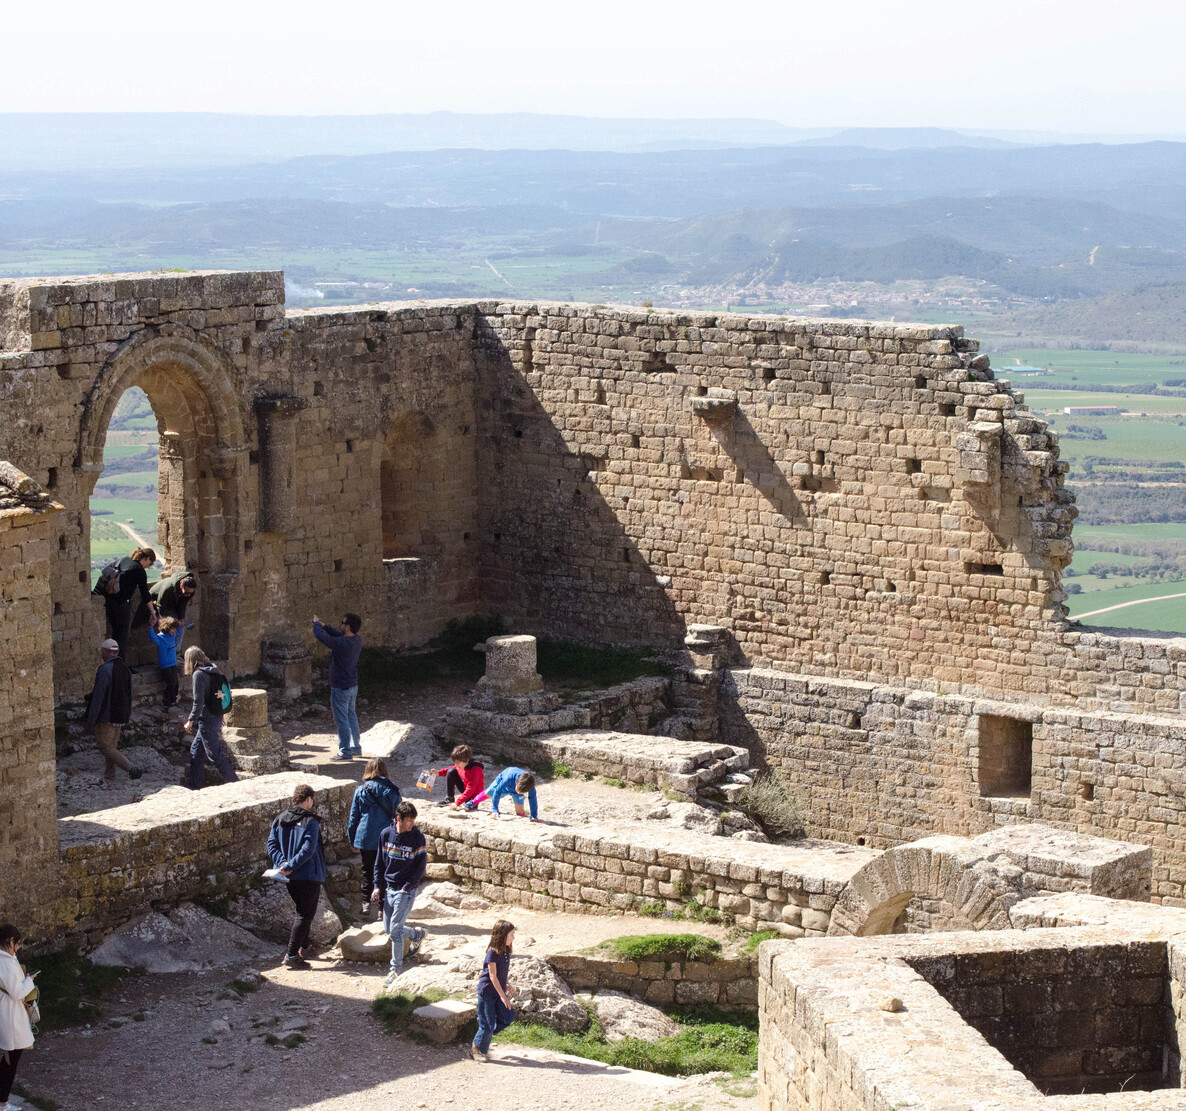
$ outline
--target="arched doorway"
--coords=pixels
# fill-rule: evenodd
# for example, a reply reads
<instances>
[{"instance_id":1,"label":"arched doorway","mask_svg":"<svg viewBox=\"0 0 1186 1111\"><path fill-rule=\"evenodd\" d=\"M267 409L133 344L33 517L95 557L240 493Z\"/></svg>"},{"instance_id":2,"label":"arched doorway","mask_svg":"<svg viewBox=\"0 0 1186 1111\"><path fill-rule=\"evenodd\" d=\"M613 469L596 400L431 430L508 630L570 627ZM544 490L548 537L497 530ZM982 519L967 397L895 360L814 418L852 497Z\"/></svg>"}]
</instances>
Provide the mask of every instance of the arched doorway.
<instances>
[{"instance_id":1,"label":"arched doorway","mask_svg":"<svg viewBox=\"0 0 1186 1111\"><path fill-rule=\"evenodd\" d=\"M199 643L213 659L227 660L232 658L232 596L237 586L241 543L239 523L247 465L247 445L231 368L222 353L200 341L182 336L144 335L128 343L105 364L85 402L74 466L74 490L83 550L90 552L89 498L102 471L107 429L119 400L131 386L146 393L156 419L159 447L156 549L169 572L186 569L196 572L201 586L190 611L196 625L193 643ZM105 627L102 605L85 600L82 620L68 622L75 627L60 638L55 663L59 693L79 693L88 684L94 645ZM86 589L90 583L71 573L55 576L55 591ZM79 610L75 604L55 606L55 622Z\"/></svg>"}]
</instances>

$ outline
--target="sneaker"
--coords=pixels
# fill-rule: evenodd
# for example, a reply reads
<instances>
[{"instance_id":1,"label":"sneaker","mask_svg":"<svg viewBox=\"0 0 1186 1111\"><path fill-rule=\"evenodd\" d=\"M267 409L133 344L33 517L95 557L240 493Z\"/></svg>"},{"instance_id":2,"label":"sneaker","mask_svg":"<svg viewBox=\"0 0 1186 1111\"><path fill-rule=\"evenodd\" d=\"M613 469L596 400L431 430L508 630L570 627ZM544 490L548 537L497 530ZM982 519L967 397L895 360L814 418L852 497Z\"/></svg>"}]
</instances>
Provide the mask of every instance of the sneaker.
<instances>
[{"instance_id":1,"label":"sneaker","mask_svg":"<svg viewBox=\"0 0 1186 1111\"><path fill-rule=\"evenodd\" d=\"M352 749L352 758L357 759L361 759L363 754L360 746Z\"/></svg>"},{"instance_id":2,"label":"sneaker","mask_svg":"<svg viewBox=\"0 0 1186 1111\"><path fill-rule=\"evenodd\" d=\"M478 1049L476 1045L471 1044L470 1049L470 1053L472 1060L480 1062L487 1062L489 1059L487 1055Z\"/></svg>"},{"instance_id":3,"label":"sneaker","mask_svg":"<svg viewBox=\"0 0 1186 1111\"><path fill-rule=\"evenodd\" d=\"M361 904L360 913L364 916L369 916L371 912L371 904L368 899Z\"/></svg>"},{"instance_id":4,"label":"sneaker","mask_svg":"<svg viewBox=\"0 0 1186 1111\"><path fill-rule=\"evenodd\" d=\"M129 777L132 781L138 781L144 774L143 770L132 766L128 773Z\"/></svg>"},{"instance_id":5,"label":"sneaker","mask_svg":"<svg viewBox=\"0 0 1186 1111\"><path fill-rule=\"evenodd\" d=\"M435 804L439 807L450 807L455 805L453 800L446 799L442 799Z\"/></svg>"},{"instance_id":6,"label":"sneaker","mask_svg":"<svg viewBox=\"0 0 1186 1111\"><path fill-rule=\"evenodd\" d=\"M383 986L388 987L394 984L400 973L393 970L389 972L389 973L383 982Z\"/></svg>"},{"instance_id":7,"label":"sneaker","mask_svg":"<svg viewBox=\"0 0 1186 1111\"><path fill-rule=\"evenodd\" d=\"M330 757L331 762L349 762L353 758L349 755L340 753L336 753Z\"/></svg>"},{"instance_id":8,"label":"sneaker","mask_svg":"<svg viewBox=\"0 0 1186 1111\"><path fill-rule=\"evenodd\" d=\"M427 931L423 928L414 928L415 932L413 936L410 940L409 947L406 955L409 957L415 957L419 951Z\"/></svg>"},{"instance_id":9,"label":"sneaker","mask_svg":"<svg viewBox=\"0 0 1186 1111\"><path fill-rule=\"evenodd\" d=\"M464 803L462 808L467 811L471 812L477 809L477 805L474 801L469 801Z\"/></svg>"},{"instance_id":10,"label":"sneaker","mask_svg":"<svg viewBox=\"0 0 1186 1111\"><path fill-rule=\"evenodd\" d=\"M284 967L293 970L308 970L312 966L298 954L296 955L289 954L284 957L283 962Z\"/></svg>"}]
</instances>

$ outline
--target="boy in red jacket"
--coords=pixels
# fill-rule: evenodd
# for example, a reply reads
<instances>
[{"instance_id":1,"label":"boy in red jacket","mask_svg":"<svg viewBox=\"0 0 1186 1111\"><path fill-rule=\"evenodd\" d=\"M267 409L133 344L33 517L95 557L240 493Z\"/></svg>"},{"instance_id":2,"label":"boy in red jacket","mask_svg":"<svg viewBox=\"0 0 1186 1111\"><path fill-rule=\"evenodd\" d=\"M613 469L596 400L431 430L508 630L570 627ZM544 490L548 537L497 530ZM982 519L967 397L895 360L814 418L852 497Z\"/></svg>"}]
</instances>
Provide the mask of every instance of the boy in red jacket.
<instances>
[{"instance_id":1,"label":"boy in red jacket","mask_svg":"<svg viewBox=\"0 0 1186 1111\"><path fill-rule=\"evenodd\" d=\"M438 770L437 775L446 779L447 797L439 805L453 804L459 807L479 795L484 789L484 765L471 759L473 755L471 746L460 744L451 751L452 766Z\"/></svg>"}]
</instances>

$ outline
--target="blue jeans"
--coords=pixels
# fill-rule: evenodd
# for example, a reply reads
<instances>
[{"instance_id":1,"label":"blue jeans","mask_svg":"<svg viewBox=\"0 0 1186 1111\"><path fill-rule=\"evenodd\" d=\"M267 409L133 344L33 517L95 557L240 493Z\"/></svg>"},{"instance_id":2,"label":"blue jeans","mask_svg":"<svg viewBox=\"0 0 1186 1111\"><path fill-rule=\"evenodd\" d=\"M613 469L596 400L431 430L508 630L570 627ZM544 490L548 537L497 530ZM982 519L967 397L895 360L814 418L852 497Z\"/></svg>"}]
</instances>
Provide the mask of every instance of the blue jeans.
<instances>
[{"instance_id":1,"label":"blue jeans","mask_svg":"<svg viewBox=\"0 0 1186 1111\"><path fill-rule=\"evenodd\" d=\"M473 1044L482 1053L487 1053L494 1035L509 1026L515 1019L515 1011L505 1005L493 990L488 993L479 994L477 1006L478 1028Z\"/></svg>"},{"instance_id":2,"label":"blue jeans","mask_svg":"<svg viewBox=\"0 0 1186 1111\"><path fill-rule=\"evenodd\" d=\"M190 751L190 785L193 790L203 789L205 783L205 765L207 759L214 764L227 782L236 782L238 778L221 742L222 716L204 715L198 719L198 726L192 741Z\"/></svg>"},{"instance_id":3,"label":"blue jeans","mask_svg":"<svg viewBox=\"0 0 1186 1111\"><path fill-rule=\"evenodd\" d=\"M391 952L390 971L396 974L402 973L404 954L404 938L413 939L420 933L416 928L405 926L405 921L414 903L415 892L405 893L388 886L385 891L383 914L384 929L391 940Z\"/></svg>"},{"instance_id":4,"label":"blue jeans","mask_svg":"<svg viewBox=\"0 0 1186 1111\"><path fill-rule=\"evenodd\" d=\"M345 756L361 752L359 723L356 712L358 686L347 689L331 688L331 708L337 726L339 749L339 754Z\"/></svg>"}]
</instances>

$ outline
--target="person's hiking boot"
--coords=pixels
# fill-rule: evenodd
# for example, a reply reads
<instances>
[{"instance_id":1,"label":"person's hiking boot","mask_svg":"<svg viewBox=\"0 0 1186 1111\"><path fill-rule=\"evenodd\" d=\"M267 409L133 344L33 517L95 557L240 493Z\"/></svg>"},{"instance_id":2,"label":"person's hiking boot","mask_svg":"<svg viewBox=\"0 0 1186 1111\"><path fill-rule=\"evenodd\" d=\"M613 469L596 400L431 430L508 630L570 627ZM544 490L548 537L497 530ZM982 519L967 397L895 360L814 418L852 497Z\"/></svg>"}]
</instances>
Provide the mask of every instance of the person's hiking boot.
<instances>
[{"instance_id":1,"label":"person's hiking boot","mask_svg":"<svg viewBox=\"0 0 1186 1111\"><path fill-rule=\"evenodd\" d=\"M128 775L131 781L137 781L142 778L144 773L142 769L135 767L129 768Z\"/></svg>"},{"instance_id":2,"label":"person's hiking boot","mask_svg":"<svg viewBox=\"0 0 1186 1111\"><path fill-rule=\"evenodd\" d=\"M286 954L283 960L283 964L285 968L293 970L309 970L312 966L299 954Z\"/></svg>"},{"instance_id":3,"label":"person's hiking boot","mask_svg":"<svg viewBox=\"0 0 1186 1111\"><path fill-rule=\"evenodd\" d=\"M475 1061L482 1062L486 1062L489 1060L488 1055L479 1050L477 1046L471 1043L470 1050L471 1058Z\"/></svg>"}]
</instances>

